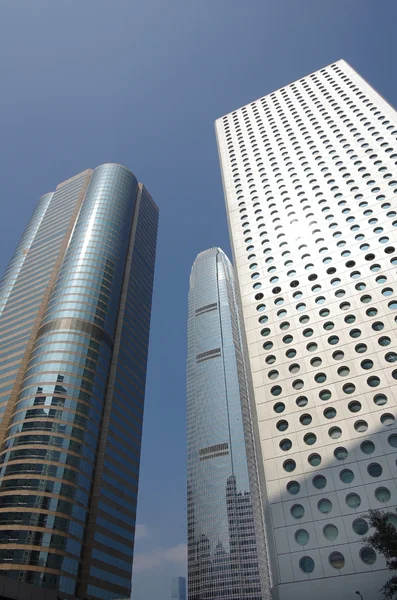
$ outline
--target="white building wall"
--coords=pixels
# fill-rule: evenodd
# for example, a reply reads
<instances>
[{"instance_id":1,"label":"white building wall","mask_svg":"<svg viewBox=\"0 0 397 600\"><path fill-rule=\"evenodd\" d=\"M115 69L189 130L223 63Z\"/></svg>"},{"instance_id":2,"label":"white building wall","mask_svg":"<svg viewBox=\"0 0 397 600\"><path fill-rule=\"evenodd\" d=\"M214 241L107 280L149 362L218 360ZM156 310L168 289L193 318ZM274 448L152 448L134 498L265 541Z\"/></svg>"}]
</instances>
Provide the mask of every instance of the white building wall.
<instances>
[{"instance_id":1,"label":"white building wall","mask_svg":"<svg viewBox=\"0 0 397 600\"><path fill-rule=\"evenodd\" d=\"M397 112L344 61L339 61L217 120L216 129L235 265L239 284L254 390L266 483L263 492L271 548L274 594L279 600L353 598L359 589L366 600L382 597L378 590L390 575L381 556L367 554L356 524L368 508L397 509L396 423L397 375L397 359L396 319L397 315L397 202Z\"/></svg>"}]
</instances>

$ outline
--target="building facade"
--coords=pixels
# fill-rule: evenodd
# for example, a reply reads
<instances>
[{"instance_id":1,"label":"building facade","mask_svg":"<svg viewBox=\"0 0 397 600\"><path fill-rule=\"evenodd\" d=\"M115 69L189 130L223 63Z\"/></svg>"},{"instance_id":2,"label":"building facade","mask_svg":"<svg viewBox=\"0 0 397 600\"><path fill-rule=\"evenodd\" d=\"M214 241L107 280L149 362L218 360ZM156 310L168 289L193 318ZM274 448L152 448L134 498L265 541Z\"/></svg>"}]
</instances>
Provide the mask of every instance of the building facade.
<instances>
[{"instance_id":1,"label":"building facade","mask_svg":"<svg viewBox=\"0 0 397 600\"><path fill-rule=\"evenodd\" d=\"M351 599L360 589L364 598L380 599L379 588L390 578L383 559L361 541L369 526L364 514L370 507L395 512L397 504L396 474L397 444L396 412L397 226L396 200L397 184L397 112L345 62L341 60L217 120L216 129L230 232L252 375L265 479L261 481L275 598L315 600Z\"/></svg>"},{"instance_id":2,"label":"building facade","mask_svg":"<svg viewBox=\"0 0 397 600\"><path fill-rule=\"evenodd\" d=\"M172 580L172 592L171 599L174 600L186 600L186 582L185 577L177 577Z\"/></svg>"},{"instance_id":3,"label":"building facade","mask_svg":"<svg viewBox=\"0 0 397 600\"><path fill-rule=\"evenodd\" d=\"M0 572L13 579L62 592L62 598L68 595L107 600L130 596L145 381L158 215L158 209L144 187L129 170L119 165L105 164L93 170L88 170L58 185L55 191L41 198L13 255L0 285L0 544Z\"/></svg>"},{"instance_id":4,"label":"building facade","mask_svg":"<svg viewBox=\"0 0 397 600\"><path fill-rule=\"evenodd\" d=\"M232 266L224 253L218 247L199 253L192 267L189 297L187 385L188 471L188 600L264 600L270 597L263 523L257 475L256 455L253 443L249 382L245 362Z\"/></svg>"}]
</instances>

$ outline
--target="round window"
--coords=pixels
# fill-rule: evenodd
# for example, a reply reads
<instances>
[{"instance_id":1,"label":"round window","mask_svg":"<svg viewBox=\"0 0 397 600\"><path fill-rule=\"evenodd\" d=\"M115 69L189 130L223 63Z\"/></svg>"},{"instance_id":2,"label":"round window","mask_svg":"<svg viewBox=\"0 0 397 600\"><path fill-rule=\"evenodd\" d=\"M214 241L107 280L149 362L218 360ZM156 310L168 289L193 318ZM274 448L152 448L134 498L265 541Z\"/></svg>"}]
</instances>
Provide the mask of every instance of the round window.
<instances>
[{"instance_id":1,"label":"round window","mask_svg":"<svg viewBox=\"0 0 397 600\"><path fill-rule=\"evenodd\" d=\"M292 444L291 440L287 439L285 439L281 441L279 445L281 450L286 451L290 450L292 446Z\"/></svg>"},{"instance_id":2,"label":"round window","mask_svg":"<svg viewBox=\"0 0 397 600\"><path fill-rule=\"evenodd\" d=\"M375 477L380 477L382 474L383 470L380 464L376 463L371 463L373 464L368 465L367 470L370 476Z\"/></svg>"},{"instance_id":3,"label":"round window","mask_svg":"<svg viewBox=\"0 0 397 600\"><path fill-rule=\"evenodd\" d=\"M337 412L335 408L331 407L330 407L326 409L325 409L323 413L325 417L325 418L330 419L334 418L336 416Z\"/></svg>"},{"instance_id":4,"label":"round window","mask_svg":"<svg viewBox=\"0 0 397 600\"><path fill-rule=\"evenodd\" d=\"M299 562L299 566L302 571L306 573L310 573L313 572L315 564L312 558L308 556L304 556L306 557L301 558Z\"/></svg>"},{"instance_id":5,"label":"round window","mask_svg":"<svg viewBox=\"0 0 397 600\"><path fill-rule=\"evenodd\" d=\"M320 512L324 514L328 514L332 509L332 504L330 500L325 498L323 498L318 502L317 506Z\"/></svg>"},{"instance_id":6,"label":"round window","mask_svg":"<svg viewBox=\"0 0 397 600\"><path fill-rule=\"evenodd\" d=\"M330 428L328 433L329 435L332 439L338 439L340 436L341 438L342 433L341 429L338 427L333 427L331 428Z\"/></svg>"},{"instance_id":7,"label":"round window","mask_svg":"<svg viewBox=\"0 0 397 600\"><path fill-rule=\"evenodd\" d=\"M357 432L362 433L368 430L368 425L366 421L362 420L359 421L357 421L354 423L354 427Z\"/></svg>"},{"instance_id":8,"label":"round window","mask_svg":"<svg viewBox=\"0 0 397 600\"><path fill-rule=\"evenodd\" d=\"M374 550L370 547L364 547L359 552L361 560L365 563L369 565L371 565L375 563L376 559L376 554Z\"/></svg>"},{"instance_id":9,"label":"round window","mask_svg":"<svg viewBox=\"0 0 397 600\"><path fill-rule=\"evenodd\" d=\"M346 495L346 501L347 505L351 508L358 508L361 504L361 499L359 495L354 493L353 493Z\"/></svg>"},{"instance_id":10,"label":"round window","mask_svg":"<svg viewBox=\"0 0 397 600\"><path fill-rule=\"evenodd\" d=\"M309 540L309 534L306 530L302 529L300 530L298 530L295 534L295 539L297 543L303 546L307 544Z\"/></svg>"},{"instance_id":11,"label":"round window","mask_svg":"<svg viewBox=\"0 0 397 600\"><path fill-rule=\"evenodd\" d=\"M296 466L295 460L289 459L285 461L284 460L283 466L284 470L288 472L291 472L295 470Z\"/></svg>"},{"instance_id":12,"label":"round window","mask_svg":"<svg viewBox=\"0 0 397 600\"><path fill-rule=\"evenodd\" d=\"M314 477L312 481L313 485L316 489L323 489L326 485L327 481L325 477L322 475L318 475Z\"/></svg>"},{"instance_id":13,"label":"round window","mask_svg":"<svg viewBox=\"0 0 397 600\"><path fill-rule=\"evenodd\" d=\"M333 541L337 539L338 535L338 530L336 526L332 524L327 524L323 529L323 533L325 538L329 541Z\"/></svg>"},{"instance_id":14,"label":"round window","mask_svg":"<svg viewBox=\"0 0 397 600\"><path fill-rule=\"evenodd\" d=\"M290 510L291 514L294 518L299 519L303 517L304 515L304 508L303 506L299 504L296 504L292 506Z\"/></svg>"},{"instance_id":15,"label":"round window","mask_svg":"<svg viewBox=\"0 0 397 600\"><path fill-rule=\"evenodd\" d=\"M395 419L393 415L391 414L383 414L380 418L381 423L386 426L390 426L394 424Z\"/></svg>"},{"instance_id":16,"label":"round window","mask_svg":"<svg viewBox=\"0 0 397 600\"><path fill-rule=\"evenodd\" d=\"M312 422L312 418L310 414L305 414L300 417L300 421L302 425L308 425Z\"/></svg>"},{"instance_id":17,"label":"round window","mask_svg":"<svg viewBox=\"0 0 397 600\"><path fill-rule=\"evenodd\" d=\"M307 397L303 396L301 396L296 399L296 403L298 407L303 407L307 405L308 401ZM308 416L310 416L309 414Z\"/></svg>"},{"instance_id":18,"label":"round window","mask_svg":"<svg viewBox=\"0 0 397 600\"><path fill-rule=\"evenodd\" d=\"M340 472L340 478L343 483L351 483L354 479L354 473L349 469L345 469Z\"/></svg>"},{"instance_id":19,"label":"round window","mask_svg":"<svg viewBox=\"0 0 397 600\"><path fill-rule=\"evenodd\" d=\"M369 440L365 440L367 441L362 442L360 446L362 452L366 454L372 454L375 450L375 446L373 442Z\"/></svg>"},{"instance_id":20,"label":"round window","mask_svg":"<svg viewBox=\"0 0 397 600\"><path fill-rule=\"evenodd\" d=\"M387 396L384 394L376 394L374 397L374 403L379 406L382 406L386 404L387 402Z\"/></svg>"},{"instance_id":21,"label":"round window","mask_svg":"<svg viewBox=\"0 0 397 600\"><path fill-rule=\"evenodd\" d=\"M287 490L291 495L295 495L299 493L300 489L300 484L296 481L290 481L287 485Z\"/></svg>"},{"instance_id":22,"label":"round window","mask_svg":"<svg viewBox=\"0 0 397 600\"><path fill-rule=\"evenodd\" d=\"M346 448L342 447L335 448L334 455L337 460L345 460L348 456L348 452Z\"/></svg>"},{"instance_id":23,"label":"round window","mask_svg":"<svg viewBox=\"0 0 397 600\"><path fill-rule=\"evenodd\" d=\"M359 518L354 521L352 525L354 532L361 536L366 534L368 531L369 527L367 522L363 519Z\"/></svg>"},{"instance_id":24,"label":"round window","mask_svg":"<svg viewBox=\"0 0 397 600\"><path fill-rule=\"evenodd\" d=\"M391 495L390 491L387 488L383 487L379 487L375 492L375 496L377 500L383 503L389 502Z\"/></svg>"},{"instance_id":25,"label":"round window","mask_svg":"<svg viewBox=\"0 0 397 600\"><path fill-rule=\"evenodd\" d=\"M316 442L317 438L315 434L311 432L311 433L306 434L304 437L304 442L308 445L312 445Z\"/></svg>"},{"instance_id":26,"label":"round window","mask_svg":"<svg viewBox=\"0 0 397 600\"><path fill-rule=\"evenodd\" d=\"M342 569L345 564L345 560L343 555L339 552L332 552L329 557L329 561L332 567L336 569Z\"/></svg>"},{"instance_id":27,"label":"round window","mask_svg":"<svg viewBox=\"0 0 397 600\"><path fill-rule=\"evenodd\" d=\"M281 420L279 421L278 421L276 426L279 431L284 431L288 429L289 425L287 421L285 420Z\"/></svg>"},{"instance_id":28,"label":"round window","mask_svg":"<svg viewBox=\"0 0 397 600\"><path fill-rule=\"evenodd\" d=\"M311 454L308 458L308 461L311 466L319 466L321 463L321 457L319 454L313 453L315 454Z\"/></svg>"}]
</instances>

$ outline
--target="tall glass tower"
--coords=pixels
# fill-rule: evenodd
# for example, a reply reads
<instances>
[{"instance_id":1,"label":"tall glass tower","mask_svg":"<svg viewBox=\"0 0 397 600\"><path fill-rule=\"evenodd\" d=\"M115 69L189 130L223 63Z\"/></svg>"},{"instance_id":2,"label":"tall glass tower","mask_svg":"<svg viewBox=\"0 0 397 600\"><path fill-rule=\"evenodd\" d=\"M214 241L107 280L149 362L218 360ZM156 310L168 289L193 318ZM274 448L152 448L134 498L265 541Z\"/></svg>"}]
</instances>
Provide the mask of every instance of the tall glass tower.
<instances>
[{"instance_id":1,"label":"tall glass tower","mask_svg":"<svg viewBox=\"0 0 397 600\"><path fill-rule=\"evenodd\" d=\"M58 185L55 191L41 198L13 255L0 285L0 571L17 580L61 591L63 599L68 594L106 600L130 596L143 410L158 214L158 209L144 187L129 170L119 165L105 164L92 171L88 170Z\"/></svg>"},{"instance_id":2,"label":"tall glass tower","mask_svg":"<svg viewBox=\"0 0 397 600\"><path fill-rule=\"evenodd\" d=\"M231 239L240 293L266 481L262 489L275 595L279 600L351 599L360 591L365 599L381 599L380 587L390 576L383 558L361 541L369 526L364 514L370 508L384 508L396 522L397 430L397 279L397 112L344 61L339 61L218 119L216 127Z\"/></svg>"},{"instance_id":3,"label":"tall glass tower","mask_svg":"<svg viewBox=\"0 0 397 600\"><path fill-rule=\"evenodd\" d=\"M186 600L186 582L185 577L177 577L172 580L172 591L171 600Z\"/></svg>"},{"instance_id":4,"label":"tall glass tower","mask_svg":"<svg viewBox=\"0 0 397 600\"><path fill-rule=\"evenodd\" d=\"M199 254L193 265L190 280L188 331L187 396L188 449L188 600L263 600L270 597L263 522L259 491L255 449L253 443L249 382L245 363L232 265L220 248L212 248Z\"/></svg>"}]
</instances>

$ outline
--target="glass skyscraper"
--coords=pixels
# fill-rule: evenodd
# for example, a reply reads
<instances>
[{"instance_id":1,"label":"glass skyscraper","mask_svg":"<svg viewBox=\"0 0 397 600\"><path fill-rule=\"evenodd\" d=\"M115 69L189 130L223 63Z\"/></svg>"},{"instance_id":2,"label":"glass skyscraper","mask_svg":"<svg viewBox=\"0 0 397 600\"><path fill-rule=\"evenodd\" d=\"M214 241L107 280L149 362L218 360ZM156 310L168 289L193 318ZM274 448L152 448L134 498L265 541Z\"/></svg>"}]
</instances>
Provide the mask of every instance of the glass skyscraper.
<instances>
[{"instance_id":1,"label":"glass skyscraper","mask_svg":"<svg viewBox=\"0 0 397 600\"><path fill-rule=\"evenodd\" d=\"M384 558L362 542L369 526L365 515L369 509L384 509L396 524L397 488L397 335L397 211L397 112L342 59L218 119L216 128L230 232L248 350L266 483L261 478L275 597L281 600L355 599L358 590L366 600L379 600L383 595L378 590L390 577Z\"/></svg>"},{"instance_id":2,"label":"glass skyscraper","mask_svg":"<svg viewBox=\"0 0 397 600\"><path fill-rule=\"evenodd\" d=\"M263 600L270 597L264 531L255 452L251 424L250 385L246 369L233 271L228 258L219 248L213 248L199 254L192 267L189 296L187 384L188 462L188 600Z\"/></svg>"},{"instance_id":3,"label":"glass skyscraper","mask_svg":"<svg viewBox=\"0 0 397 600\"><path fill-rule=\"evenodd\" d=\"M171 600L186 600L186 582L185 577L177 577L172 580L172 591Z\"/></svg>"},{"instance_id":4,"label":"glass skyscraper","mask_svg":"<svg viewBox=\"0 0 397 600\"><path fill-rule=\"evenodd\" d=\"M13 255L0 285L0 572L11 578L60 591L63 599L68 594L107 600L130 596L145 383L158 217L158 209L144 187L129 170L119 165L105 164L92 171L87 170L60 184L55 191L41 198Z\"/></svg>"}]
</instances>

